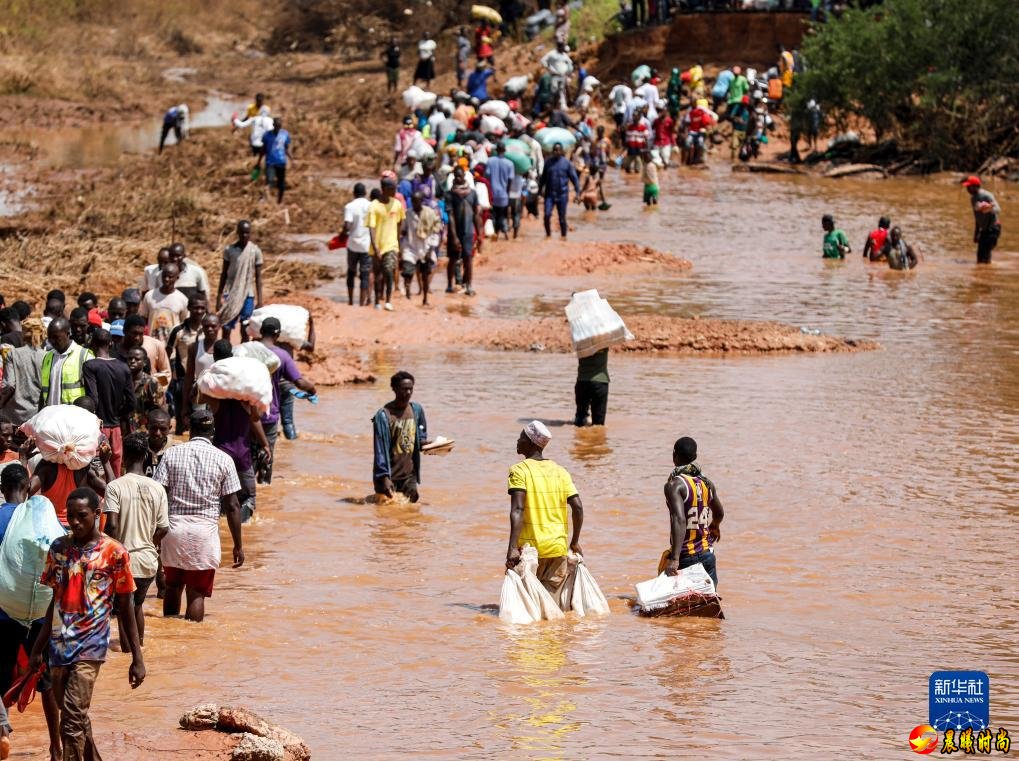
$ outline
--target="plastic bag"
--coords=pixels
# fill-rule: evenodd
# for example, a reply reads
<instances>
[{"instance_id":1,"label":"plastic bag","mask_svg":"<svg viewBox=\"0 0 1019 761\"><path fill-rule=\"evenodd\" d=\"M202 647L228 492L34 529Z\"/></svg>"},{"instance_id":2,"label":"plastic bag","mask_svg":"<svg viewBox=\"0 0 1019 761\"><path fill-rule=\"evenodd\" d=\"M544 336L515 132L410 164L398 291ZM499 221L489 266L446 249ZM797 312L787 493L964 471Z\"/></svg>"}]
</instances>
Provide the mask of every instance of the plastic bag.
<instances>
[{"instance_id":1,"label":"plastic bag","mask_svg":"<svg viewBox=\"0 0 1019 761\"><path fill-rule=\"evenodd\" d=\"M46 407L21 426L22 432L35 439L37 446L44 460L65 465L72 470L79 470L87 466L96 455L99 447L101 421L92 413L82 408L71 405L55 405Z\"/></svg>"},{"instance_id":2,"label":"plastic bag","mask_svg":"<svg viewBox=\"0 0 1019 761\"><path fill-rule=\"evenodd\" d=\"M489 218L484 223L484 238L495 239L496 237L496 232L493 219Z\"/></svg>"},{"instance_id":3,"label":"plastic bag","mask_svg":"<svg viewBox=\"0 0 1019 761\"><path fill-rule=\"evenodd\" d=\"M52 503L45 497L36 494L15 509L0 546L0 606L9 617L27 626L45 614L52 597L52 589L39 583L45 564L47 553L53 541L65 535L66 531L58 520Z\"/></svg>"},{"instance_id":4,"label":"plastic bag","mask_svg":"<svg viewBox=\"0 0 1019 761\"><path fill-rule=\"evenodd\" d=\"M503 582L500 596L499 617L504 622L514 624L529 624L540 620L540 611L534 603L532 599L525 589L521 578L513 569L507 569Z\"/></svg>"},{"instance_id":5,"label":"plastic bag","mask_svg":"<svg viewBox=\"0 0 1019 761\"><path fill-rule=\"evenodd\" d=\"M251 403L261 415L268 410L272 400L272 385L269 372L264 362L248 357L239 357L233 356L214 362L198 379L198 389L202 394L215 399L231 399Z\"/></svg>"},{"instance_id":6,"label":"plastic bag","mask_svg":"<svg viewBox=\"0 0 1019 761\"><path fill-rule=\"evenodd\" d=\"M281 325L281 332L279 340L291 344L296 348L300 348L308 339L309 334L310 318L308 310L301 306L286 304L270 304L254 310L249 320L247 331L249 336L253 338L260 338L261 322L269 316L279 318Z\"/></svg>"},{"instance_id":7,"label":"plastic bag","mask_svg":"<svg viewBox=\"0 0 1019 761\"><path fill-rule=\"evenodd\" d=\"M537 549L530 545L525 545L521 553L521 559L514 571L520 575L525 590L539 611L539 620L555 620L564 618L564 614L558 604L541 582L536 575L539 563Z\"/></svg>"},{"instance_id":8,"label":"plastic bag","mask_svg":"<svg viewBox=\"0 0 1019 761\"><path fill-rule=\"evenodd\" d=\"M593 576L587 569L582 557L570 553L569 557L571 565L571 571L566 583L568 594L569 609L574 611L580 616L610 614L610 609L606 599Z\"/></svg>"},{"instance_id":9,"label":"plastic bag","mask_svg":"<svg viewBox=\"0 0 1019 761\"><path fill-rule=\"evenodd\" d=\"M279 356L264 344L256 340L252 340L233 347L233 357L246 357L258 360L263 363L271 374L280 368L281 362Z\"/></svg>"},{"instance_id":10,"label":"plastic bag","mask_svg":"<svg viewBox=\"0 0 1019 761\"><path fill-rule=\"evenodd\" d=\"M575 293L565 309L567 318L570 324L573 346L579 358L590 356L603 349L633 339L633 335L629 332L621 318L612 308L605 299L601 298L595 289Z\"/></svg>"}]
</instances>

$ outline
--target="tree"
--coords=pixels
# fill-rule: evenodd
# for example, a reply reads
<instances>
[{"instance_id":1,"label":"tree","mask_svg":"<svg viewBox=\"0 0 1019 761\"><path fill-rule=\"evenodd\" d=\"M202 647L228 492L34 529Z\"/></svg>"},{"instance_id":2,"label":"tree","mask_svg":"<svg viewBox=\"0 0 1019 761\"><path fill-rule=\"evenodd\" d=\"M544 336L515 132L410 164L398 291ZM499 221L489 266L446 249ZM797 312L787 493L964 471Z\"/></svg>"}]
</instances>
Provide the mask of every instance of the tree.
<instances>
[{"instance_id":1,"label":"tree","mask_svg":"<svg viewBox=\"0 0 1019 761\"><path fill-rule=\"evenodd\" d=\"M838 19L813 26L803 43L802 54L808 69L798 77L789 99L791 112L799 112L809 98L815 98L837 124L844 127L851 116L862 117L872 125L878 140L892 136L904 146L927 154L944 168L974 169L990 156L1011 154L1019 150L1019 17L1015 0L889 0L881 7L849 10Z\"/></svg>"}]
</instances>

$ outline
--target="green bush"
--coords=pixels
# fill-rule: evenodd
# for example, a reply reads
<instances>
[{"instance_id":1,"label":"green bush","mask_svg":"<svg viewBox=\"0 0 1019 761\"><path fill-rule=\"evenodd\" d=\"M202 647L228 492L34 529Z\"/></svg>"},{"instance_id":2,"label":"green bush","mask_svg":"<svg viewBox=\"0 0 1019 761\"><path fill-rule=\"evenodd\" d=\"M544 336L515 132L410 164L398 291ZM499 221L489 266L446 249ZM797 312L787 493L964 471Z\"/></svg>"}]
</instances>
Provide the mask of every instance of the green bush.
<instances>
[{"instance_id":1,"label":"green bush","mask_svg":"<svg viewBox=\"0 0 1019 761\"><path fill-rule=\"evenodd\" d=\"M1012 154L1019 148L1019 132L1016 121L1019 104L1019 3L1013 0L887 0L883 6L848 10L841 18L813 27L800 48L808 70L799 76L789 99L792 114L802 113L806 100L814 97L837 126L844 128L853 116L863 117L872 125L878 140L894 138L907 148L922 151L945 168L975 168L990 156Z\"/></svg>"}]
</instances>

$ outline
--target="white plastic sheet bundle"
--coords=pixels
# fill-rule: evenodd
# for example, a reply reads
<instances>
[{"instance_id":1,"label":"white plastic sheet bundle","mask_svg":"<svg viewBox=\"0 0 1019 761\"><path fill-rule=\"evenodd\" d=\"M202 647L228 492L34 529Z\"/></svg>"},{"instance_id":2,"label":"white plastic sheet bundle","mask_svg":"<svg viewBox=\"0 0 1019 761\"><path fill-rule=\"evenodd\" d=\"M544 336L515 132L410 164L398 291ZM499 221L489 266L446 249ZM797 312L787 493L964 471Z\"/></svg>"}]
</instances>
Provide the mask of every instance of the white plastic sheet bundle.
<instances>
[{"instance_id":1,"label":"white plastic sheet bundle","mask_svg":"<svg viewBox=\"0 0 1019 761\"><path fill-rule=\"evenodd\" d=\"M288 343L298 349L308 340L310 327L310 316L308 310L301 306L286 304L270 304L254 310L249 320L247 330L249 336L257 339L260 335L262 321L269 317L275 317L280 321L281 325L280 341Z\"/></svg>"},{"instance_id":2,"label":"white plastic sheet bundle","mask_svg":"<svg viewBox=\"0 0 1019 761\"><path fill-rule=\"evenodd\" d=\"M718 599L715 585L701 563L680 570L674 577L663 572L658 577L635 585L637 596L637 612L643 615L684 615L692 608L708 603L717 603Z\"/></svg>"},{"instance_id":3,"label":"white plastic sheet bundle","mask_svg":"<svg viewBox=\"0 0 1019 761\"><path fill-rule=\"evenodd\" d=\"M575 293L565 309L571 330L571 336L575 352L581 358L590 356L601 350L634 339L621 318L604 298L600 297L596 289Z\"/></svg>"}]
</instances>

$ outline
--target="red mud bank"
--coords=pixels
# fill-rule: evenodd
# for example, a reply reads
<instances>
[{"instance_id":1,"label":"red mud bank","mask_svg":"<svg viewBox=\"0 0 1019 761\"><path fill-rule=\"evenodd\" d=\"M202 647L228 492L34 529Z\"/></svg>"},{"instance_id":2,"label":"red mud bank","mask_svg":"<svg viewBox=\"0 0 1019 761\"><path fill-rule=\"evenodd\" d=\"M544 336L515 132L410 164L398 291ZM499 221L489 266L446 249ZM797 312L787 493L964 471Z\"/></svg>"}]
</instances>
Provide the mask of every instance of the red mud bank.
<instances>
[{"instance_id":1,"label":"red mud bank","mask_svg":"<svg viewBox=\"0 0 1019 761\"><path fill-rule=\"evenodd\" d=\"M627 325L635 339L616 347L616 351L650 354L719 354L820 353L865 351L879 348L875 342L824 335L805 334L793 326L781 323L704 319L687 319L650 315L625 317ZM543 318L495 328L484 337L476 336L476 342L487 349L549 351L563 353L572 351L569 327L564 318Z\"/></svg>"},{"instance_id":2,"label":"red mud bank","mask_svg":"<svg viewBox=\"0 0 1019 761\"><path fill-rule=\"evenodd\" d=\"M776 45L780 43L790 48L798 46L806 31L807 14L791 12L721 12L715 13L682 14L676 17L671 25L633 31L608 37L598 48L596 69L600 74L626 78L637 65L646 64L655 66L661 71L673 66L689 66L698 58L718 65L749 64L761 67L773 65L777 59Z\"/></svg>"}]
</instances>

